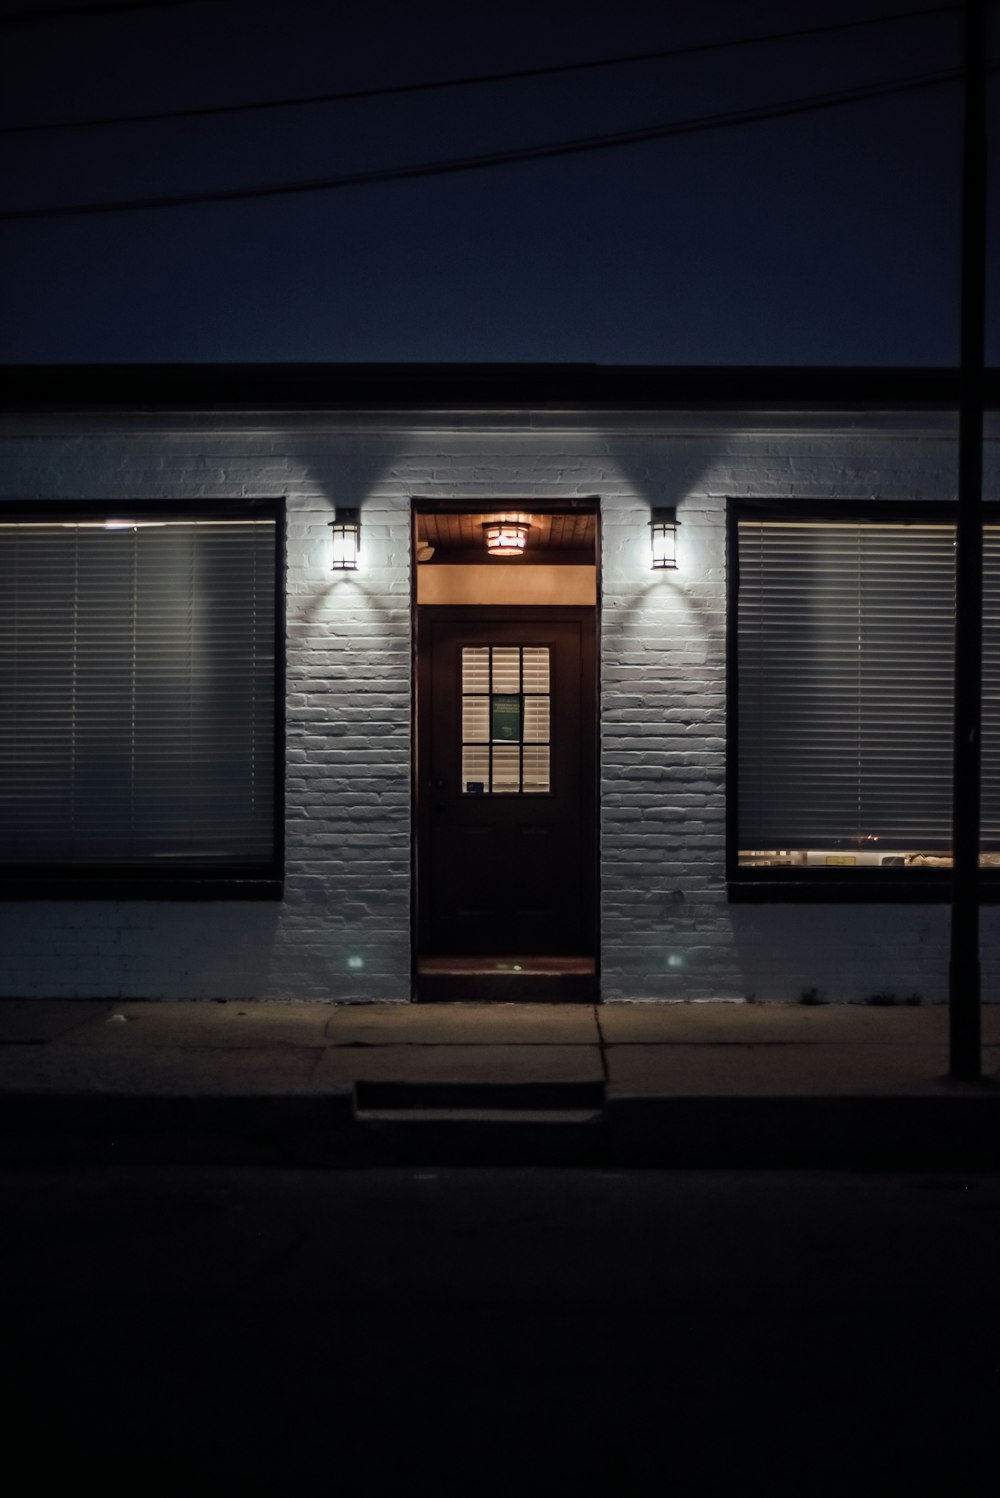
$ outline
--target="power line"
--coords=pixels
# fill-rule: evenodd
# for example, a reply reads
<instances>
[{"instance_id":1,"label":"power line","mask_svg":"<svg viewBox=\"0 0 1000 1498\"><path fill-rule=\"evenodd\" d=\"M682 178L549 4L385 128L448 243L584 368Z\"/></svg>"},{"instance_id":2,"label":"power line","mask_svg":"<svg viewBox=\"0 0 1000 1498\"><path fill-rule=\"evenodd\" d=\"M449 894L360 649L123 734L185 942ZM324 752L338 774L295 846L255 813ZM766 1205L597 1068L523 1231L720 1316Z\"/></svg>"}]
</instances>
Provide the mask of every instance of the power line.
<instances>
[{"instance_id":1,"label":"power line","mask_svg":"<svg viewBox=\"0 0 1000 1498\"><path fill-rule=\"evenodd\" d=\"M552 76L706 54L719 51L836 33L906 20L955 12L959 7L952 3L888 14L863 19L733 38L549 66L487 73L389 86L346 90L243 103L175 109L0 127L0 135L23 134L69 129L83 129L286 109L306 106L387 97Z\"/></svg>"},{"instance_id":2,"label":"power line","mask_svg":"<svg viewBox=\"0 0 1000 1498\"><path fill-rule=\"evenodd\" d=\"M202 4L232 3L232 0L136 0L129 4L127 0L106 0L102 3L94 2L74 6L56 6L38 7L0 14L0 25L29 25L40 22L78 18L89 19L112 14L132 13Z\"/></svg>"},{"instance_id":3,"label":"power line","mask_svg":"<svg viewBox=\"0 0 1000 1498\"><path fill-rule=\"evenodd\" d=\"M955 82L963 76L960 68L789 101L785 103L653 125L615 133L550 142L478 155L351 173L296 182L266 184L250 187L154 196L140 199L103 201L0 211L0 222L23 221L150 210L330 191L462 173L623 147L809 113ZM1000 64L990 63L988 71L996 71Z\"/></svg>"}]
</instances>

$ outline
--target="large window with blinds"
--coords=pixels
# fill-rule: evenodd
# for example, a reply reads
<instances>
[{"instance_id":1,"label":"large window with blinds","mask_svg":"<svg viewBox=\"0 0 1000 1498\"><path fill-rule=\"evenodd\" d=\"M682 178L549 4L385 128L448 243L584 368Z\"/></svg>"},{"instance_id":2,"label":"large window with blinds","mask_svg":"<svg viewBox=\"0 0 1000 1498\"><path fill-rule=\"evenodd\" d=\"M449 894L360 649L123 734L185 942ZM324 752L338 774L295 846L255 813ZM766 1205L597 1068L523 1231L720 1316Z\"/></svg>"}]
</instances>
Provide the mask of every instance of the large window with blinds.
<instances>
[{"instance_id":1,"label":"large window with blinds","mask_svg":"<svg viewBox=\"0 0 1000 1498\"><path fill-rule=\"evenodd\" d=\"M887 884L892 875L927 883L927 872L951 867L953 661L955 528L948 511L884 509L863 514L846 505L819 513L806 504L778 515L740 504L732 508L731 553L735 614L731 636L731 696L730 775L732 843L730 877L749 882ZM1000 868L1000 527L988 525L985 536L982 866Z\"/></svg>"},{"instance_id":2,"label":"large window with blinds","mask_svg":"<svg viewBox=\"0 0 1000 1498\"><path fill-rule=\"evenodd\" d=\"M0 876L10 894L63 883L73 892L140 894L164 879L192 892L247 883L247 893L272 892L280 872L279 762L281 681L280 606L282 529L280 509L271 501L192 512L144 507L0 513Z\"/></svg>"}]
</instances>

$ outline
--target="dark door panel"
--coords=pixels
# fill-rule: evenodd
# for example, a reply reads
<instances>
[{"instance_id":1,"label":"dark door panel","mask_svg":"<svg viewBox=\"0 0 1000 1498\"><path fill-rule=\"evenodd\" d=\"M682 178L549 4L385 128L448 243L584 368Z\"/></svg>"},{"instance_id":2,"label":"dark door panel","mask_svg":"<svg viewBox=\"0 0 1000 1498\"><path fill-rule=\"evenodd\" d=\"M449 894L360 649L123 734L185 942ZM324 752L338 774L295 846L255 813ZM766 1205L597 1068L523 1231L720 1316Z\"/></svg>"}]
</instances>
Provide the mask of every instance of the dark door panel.
<instances>
[{"instance_id":1,"label":"dark door panel","mask_svg":"<svg viewBox=\"0 0 1000 1498\"><path fill-rule=\"evenodd\" d=\"M418 888L420 952L427 955L556 955L593 953L595 941L595 728L594 609L490 610L421 609L418 620Z\"/></svg>"}]
</instances>

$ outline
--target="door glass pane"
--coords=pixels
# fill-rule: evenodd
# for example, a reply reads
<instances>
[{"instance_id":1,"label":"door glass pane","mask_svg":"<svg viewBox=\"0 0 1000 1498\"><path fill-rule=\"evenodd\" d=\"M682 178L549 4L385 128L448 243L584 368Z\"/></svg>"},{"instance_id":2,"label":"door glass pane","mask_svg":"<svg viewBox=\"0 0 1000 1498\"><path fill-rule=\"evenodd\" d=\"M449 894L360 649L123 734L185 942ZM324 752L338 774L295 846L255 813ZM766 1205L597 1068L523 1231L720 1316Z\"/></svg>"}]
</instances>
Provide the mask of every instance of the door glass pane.
<instances>
[{"instance_id":1,"label":"door glass pane","mask_svg":"<svg viewBox=\"0 0 1000 1498\"><path fill-rule=\"evenodd\" d=\"M462 731L463 743L487 743L489 739L490 718L489 695L481 696L463 696L462 709Z\"/></svg>"},{"instance_id":2,"label":"door glass pane","mask_svg":"<svg viewBox=\"0 0 1000 1498\"><path fill-rule=\"evenodd\" d=\"M479 648L465 647L462 651L462 693L480 692L489 693L490 651L488 647Z\"/></svg>"},{"instance_id":3,"label":"door glass pane","mask_svg":"<svg viewBox=\"0 0 1000 1498\"><path fill-rule=\"evenodd\" d=\"M464 795L513 794L544 794L550 791L550 647L524 646L463 647L461 653L461 788Z\"/></svg>"},{"instance_id":4,"label":"door glass pane","mask_svg":"<svg viewBox=\"0 0 1000 1498\"><path fill-rule=\"evenodd\" d=\"M489 791L490 773L490 752L488 746L465 745L462 751L462 786L464 795L485 794Z\"/></svg>"},{"instance_id":5,"label":"door glass pane","mask_svg":"<svg viewBox=\"0 0 1000 1498\"><path fill-rule=\"evenodd\" d=\"M522 788L525 793L544 793L550 790L549 756L549 745L545 745L526 745L523 752L523 779Z\"/></svg>"},{"instance_id":6,"label":"door glass pane","mask_svg":"<svg viewBox=\"0 0 1000 1498\"><path fill-rule=\"evenodd\" d=\"M503 694L493 693L491 700L491 739L495 742L521 742L523 735L523 700L520 694Z\"/></svg>"},{"instance_id":7,"label":"door glass pane","mask_svg":"<svg viewBox=\"0 0 1000 1498\"><path fill-rule=\"evenodd\" d=\"M492 689L494 693L517 693L521 690L520 675L520 660L521 652L519 647L492 647Z\"/></svg>"},{"instance_id":8,"label":"door glass pane","mask_svg":"<svg viewBox=\"0 0 1000 1498\"><path fill-rule=\"evenodd\" d=\"M549 684L549 647L524 647L523 652L523 690L527 693L548 693L550 689Z\"/></svg>"},{"instance_id":9,"label":"door glass pane","mask_svg":"<svg viewBox=\"0 0 1000 1498\"><path fill-rule=\"evenodd\" d=\"M549 696L524 697L524 729L523 736L525 744L547 744L549 740Z\"/></svg>"},{"instance_id":10,"label":"door glass pane","mask_svg":"<svg viewBox=\"0 0 1000 1498\"><path fill-rule=\"evenodd\" d=\"M492 788L493 792L516 792L520 790L520 746L503 744L493 746Z\"/></svg>"}]
</instances>

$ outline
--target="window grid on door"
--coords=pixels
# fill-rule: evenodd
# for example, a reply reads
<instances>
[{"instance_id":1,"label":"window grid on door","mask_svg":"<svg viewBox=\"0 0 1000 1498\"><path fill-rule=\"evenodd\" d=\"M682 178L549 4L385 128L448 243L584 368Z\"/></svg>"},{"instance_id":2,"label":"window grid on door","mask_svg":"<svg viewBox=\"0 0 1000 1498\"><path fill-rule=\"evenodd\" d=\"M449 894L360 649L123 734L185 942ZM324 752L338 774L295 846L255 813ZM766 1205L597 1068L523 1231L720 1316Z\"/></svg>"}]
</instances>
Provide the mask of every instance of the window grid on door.
<instances>
[{"instance_id":1,"label":"window grid on door","mask_svg":"<svg viewBox=\"0 0 1000 1498\"><path fill-rule=\"evenodd\" d=\"M461 788L463 794L544 794L550 791L551 704L550 699L550 647L489 645L461 647Z\"/></svg>"}]
</instances>

